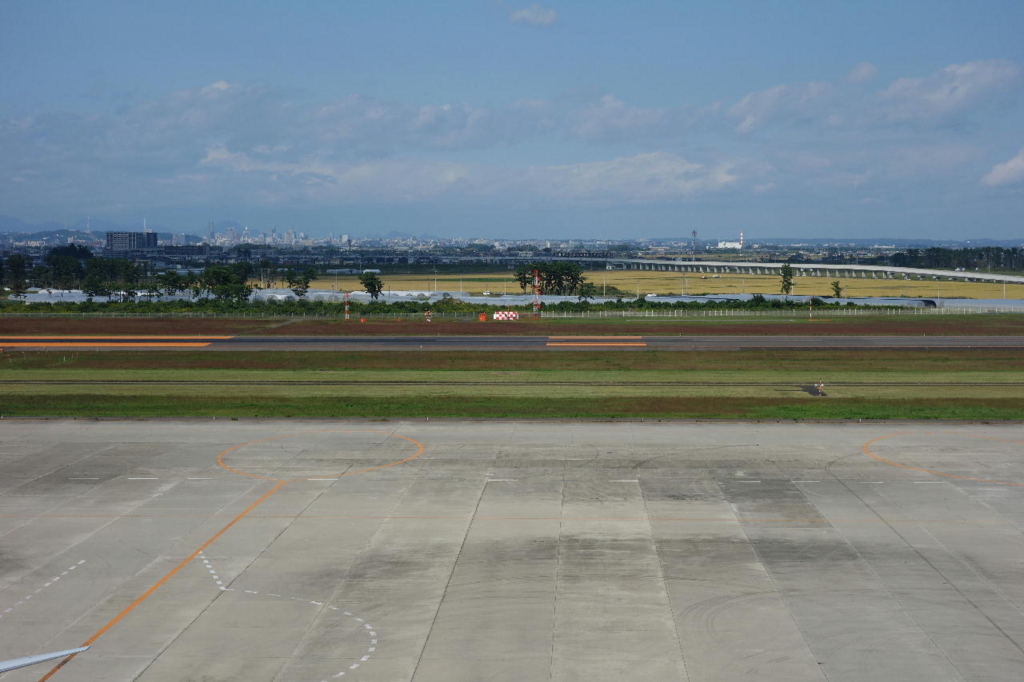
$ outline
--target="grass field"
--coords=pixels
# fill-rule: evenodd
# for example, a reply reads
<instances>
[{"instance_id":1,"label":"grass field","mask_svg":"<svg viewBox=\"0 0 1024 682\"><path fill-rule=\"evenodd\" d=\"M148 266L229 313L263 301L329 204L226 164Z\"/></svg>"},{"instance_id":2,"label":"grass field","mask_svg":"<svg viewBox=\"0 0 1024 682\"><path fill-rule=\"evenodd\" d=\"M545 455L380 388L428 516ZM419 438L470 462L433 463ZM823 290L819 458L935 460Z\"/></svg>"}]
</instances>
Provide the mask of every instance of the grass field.
<instances>
[{"instance_id":1,"label":"grass field","mask_svg":"<svg viewBox=\"0 0 1024 682\"><path fill-rule=\"evenodd\" d=\"M585 272L586 280L597 285L599 294L616 289L631 297L641 294L678 295L755 293L780 294L780 280L779 276L722 274L718 276L687 273L629 270L596 270ZM949 281L844 278L828 277L795 277L793 295L832 297L831 281L838 279L843 287L844 296L859 297L889 296L992 299L1024 299L1024 284L1002 284ZM396 291L462 291L473 294L523 294L511 271L467 275L449 274L428 275L418 274L389 274L385 269L381 276L386 288ZM340 276L336 278L323 278L312 283L314 288L342 291L362 291L357 276Z\"/></svg>"},{"instance_id":2,"label":"grass field","mask_svg":"<svg viewBox=\"0 0 1024 682\"><path fill-rule=\"evenodd\" d=\"M999 351L918 352L850 351L841 353L776 351L753 353L614 352L559 354L361 353L238 353L160 352L26 353L9 356L0 369L5 394L0 409L3 416L147 417L153 416L435 418L542 418L947 419L1003 420L1024 418L1024 362L1019 353ZM812 384L825 380L827 396L818 398Z\"/></svg>"}]
</instances>

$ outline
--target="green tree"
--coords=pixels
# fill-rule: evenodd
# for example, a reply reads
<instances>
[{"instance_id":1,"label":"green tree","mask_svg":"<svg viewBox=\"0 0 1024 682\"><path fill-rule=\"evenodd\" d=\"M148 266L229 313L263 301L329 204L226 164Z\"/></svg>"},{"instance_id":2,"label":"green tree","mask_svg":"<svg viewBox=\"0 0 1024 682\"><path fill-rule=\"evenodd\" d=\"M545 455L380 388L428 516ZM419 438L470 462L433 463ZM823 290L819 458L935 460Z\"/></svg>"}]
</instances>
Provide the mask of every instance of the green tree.
<instances>
[{"instance_id":1,"label":"green tree","mask_svg":"<svg viewBox=\"0 0 1024 682\"><path fill-rule=\"evenodd\" d=\"M51 281L61 288L69 289L79 284L83 279L85 272L85 263L94 256L89 249L80 245L73 244L51 248L44 258L44 262L51 270Z\"/></svg>"},{"instance_id":2,"label":"green tree","mask_svg":"<svg viewBox=\"0 0 1024 682\"><path fill-rule=\"evenodd\" d=\"M297 298L302 299L307 295L311 283L315 278L315 271L311 268L306 268L299 272L289 268L286 273L286 279L288 287L295 294Z\"/></svg>"},{"instance_id":3,"label":"green tree","mask_svg":"<svg viewBox=\"0 0 1024 682\"><path fill-rule=\"evenodd\" d=\"M359 281L367 293L369 293L373 300L377 300L385 284L376 273L368 272L364 272L359 277Z\"/></svg>"},{"instance_id":4,"label":"green tree","mask_svg":"<svg viewBox=\"0 0 1024 682\"><path fill-rule=\"evenodd\" d=\"M595 283L586 282L578 286L577 294L580 301L582 302L586 300L595 298L598 292Z\"/></svg>"},{"instance_id":5,"label":"green tree","mask_svg":"<svg viewBox=\"0 0 1024 682\"><path fill-rule=\"evenodd\" d=\"M210 293L219 301L242 303L248 300L254 288L248 284L248 277L251 267L237 267L251 264L245 263L240 263L230 266L210 266L205 269L200 278L202 289Z\"/></svg>"},{"instance_id":6,"label":"green tree","mask_svg":"<svg viewBox=\"0 0 1024 682\"><path fill-rule=\"evenodd\" d=\"M842 297L843 288L839 279L831 282L832 289L834 298L838 298Z\"/></svg>"},{"instance_id":7,"label":"green tree","mask_svg":"<svg viewBox=\"0 0 1024 682\"><path fill-rule=\"evenodd\" d=\"M535 270L538 275L540 294L575 295L586 280L578 263L567 261L550 261L548 262L537 262L520 265L515 272L514 277L524 291L532 287Z\"/></svg>"},{"instance_id":8,"label":"green tree","mask_svg":"<svg viewBox=\"0 0 1024 682\"><path fill-rule=\"evenodd\" d=\"M792 292L793 286L794 271L790 264L787 262L782 265L780 272L781 278L781 293L788 296Z\"/></svg>"},{"instance_id":9,"label":"green tree","mask_svg":"<svg viewBox=\"0 0 1024 682\"><path fill-rule=\"evenodd\" d=\"M26 257L20 254L11 254L7 259L7 268L10 285L11 294L14 296L22 296L27 290L26 278L28 273L29 261Z\"/></svg>"},{"instance_id":10,"label":"green tree","mask_svg":"<svg viewBox=\"0 0 1024 682\"><path fill-rule=\"evenodd\" d=\"M187 290L187 285L184 277L175 270L168 270L159 276L158 281L162 290L165 295L172 296L181 291Z\"/></svg>"},{"instance_id":11,"label":"green tree","mask_svg":"<svg viewBox=\"0 0 1024 682\"><path fill-rule=\"evenodd\" d=\"M82 284L82 290L86 295L90 302L93 297L106 296L110 296L111 290L104 278L98 270L94 270L86 274Z\"/></svg>"}]
</instances>

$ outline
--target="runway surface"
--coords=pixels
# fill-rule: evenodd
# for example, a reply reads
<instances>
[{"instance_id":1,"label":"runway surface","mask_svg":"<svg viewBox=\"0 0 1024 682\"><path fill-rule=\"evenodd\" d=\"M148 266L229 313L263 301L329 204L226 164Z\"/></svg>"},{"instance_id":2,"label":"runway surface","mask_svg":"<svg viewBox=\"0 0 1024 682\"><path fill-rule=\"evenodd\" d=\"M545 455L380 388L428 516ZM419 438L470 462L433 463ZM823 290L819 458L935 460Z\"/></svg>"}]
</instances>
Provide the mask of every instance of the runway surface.
<instances>
[{"instance_id":1,"label":"runway surface","mask_svg":"<svg viewBox=\"0 0 1024 682\"><path fill-rule=\"evenodd\" d=\"M450 682L485 680L899 681L1010 680L1024 676L1024 426L684 424L259 421L6 421L0 422L0 660L91 643L93 648L53 671L46 665L5 675L7 680L320 682L331 680Z\"/></svg>"},{"instance_id":2,"label":"runway surface","mask_svg":"<svg viewBox=\"0 0 1024 682\"><path fill-rule=\"evenodd\" d=\"M460 351L495 352L505 351L644 350L683 351L769 349L842 350L898 349L911 350L984 349L1024 349L1024 337L1000 336L636 336L622 337L556 336L408 336L386 337L262 337L255 336L179 337L170 336L122 337L58 336L41 337L0 337L0 348L26 350L55 349L200 349L214 351L254 351L258 350L315 351Z\"/></svg>"}]
</instances>

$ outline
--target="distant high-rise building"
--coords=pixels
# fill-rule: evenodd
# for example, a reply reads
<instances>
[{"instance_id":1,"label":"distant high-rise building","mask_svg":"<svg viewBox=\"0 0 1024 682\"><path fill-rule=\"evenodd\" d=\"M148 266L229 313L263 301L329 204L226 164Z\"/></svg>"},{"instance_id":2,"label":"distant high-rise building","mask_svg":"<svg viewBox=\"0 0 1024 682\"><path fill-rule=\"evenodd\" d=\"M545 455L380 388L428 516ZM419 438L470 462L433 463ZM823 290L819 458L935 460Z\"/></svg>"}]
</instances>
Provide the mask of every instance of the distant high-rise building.
<instances>
[{"instance_id":1,"label":"distant high-rise building","mask_svg":"<svg viewBox=\"0 0 1024 682\"><path fill-rule=\"evenodd\" d=\"M106 242L105 251L109 254L121 254L135 251L154 250L158 247L156 232L106 232Z\"/></svg>"}]
</instances>

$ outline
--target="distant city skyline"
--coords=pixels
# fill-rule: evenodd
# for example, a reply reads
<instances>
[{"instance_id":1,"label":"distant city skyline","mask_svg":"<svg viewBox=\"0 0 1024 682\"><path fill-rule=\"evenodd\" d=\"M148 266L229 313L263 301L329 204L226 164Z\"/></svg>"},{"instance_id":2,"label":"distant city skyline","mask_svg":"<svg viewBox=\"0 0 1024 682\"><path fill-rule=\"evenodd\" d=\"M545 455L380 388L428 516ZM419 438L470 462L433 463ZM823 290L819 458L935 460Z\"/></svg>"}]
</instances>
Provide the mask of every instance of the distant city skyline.
<instances>
[{"instance_id":1,"label":"distant city skyline","mask_svg":"<svg viewBox=\"0 0 1024 682\"><path fill-rule=\"evenodd\" d=\"M10 0L0 23L0 59L7 67L0 91L0 213L31 222L91 219L199 234L210 221L232 220L258 231L293 229L321 239L331 233L366 237L393 232L444 237L602 239L685 237L693 230L714 238L777 238L1024 239L1024 4L1016 0L813 3L805 1L704 3L522 2L354 3L204 3L188 0L122 4Z\"/></svg>"}]
</instances>

